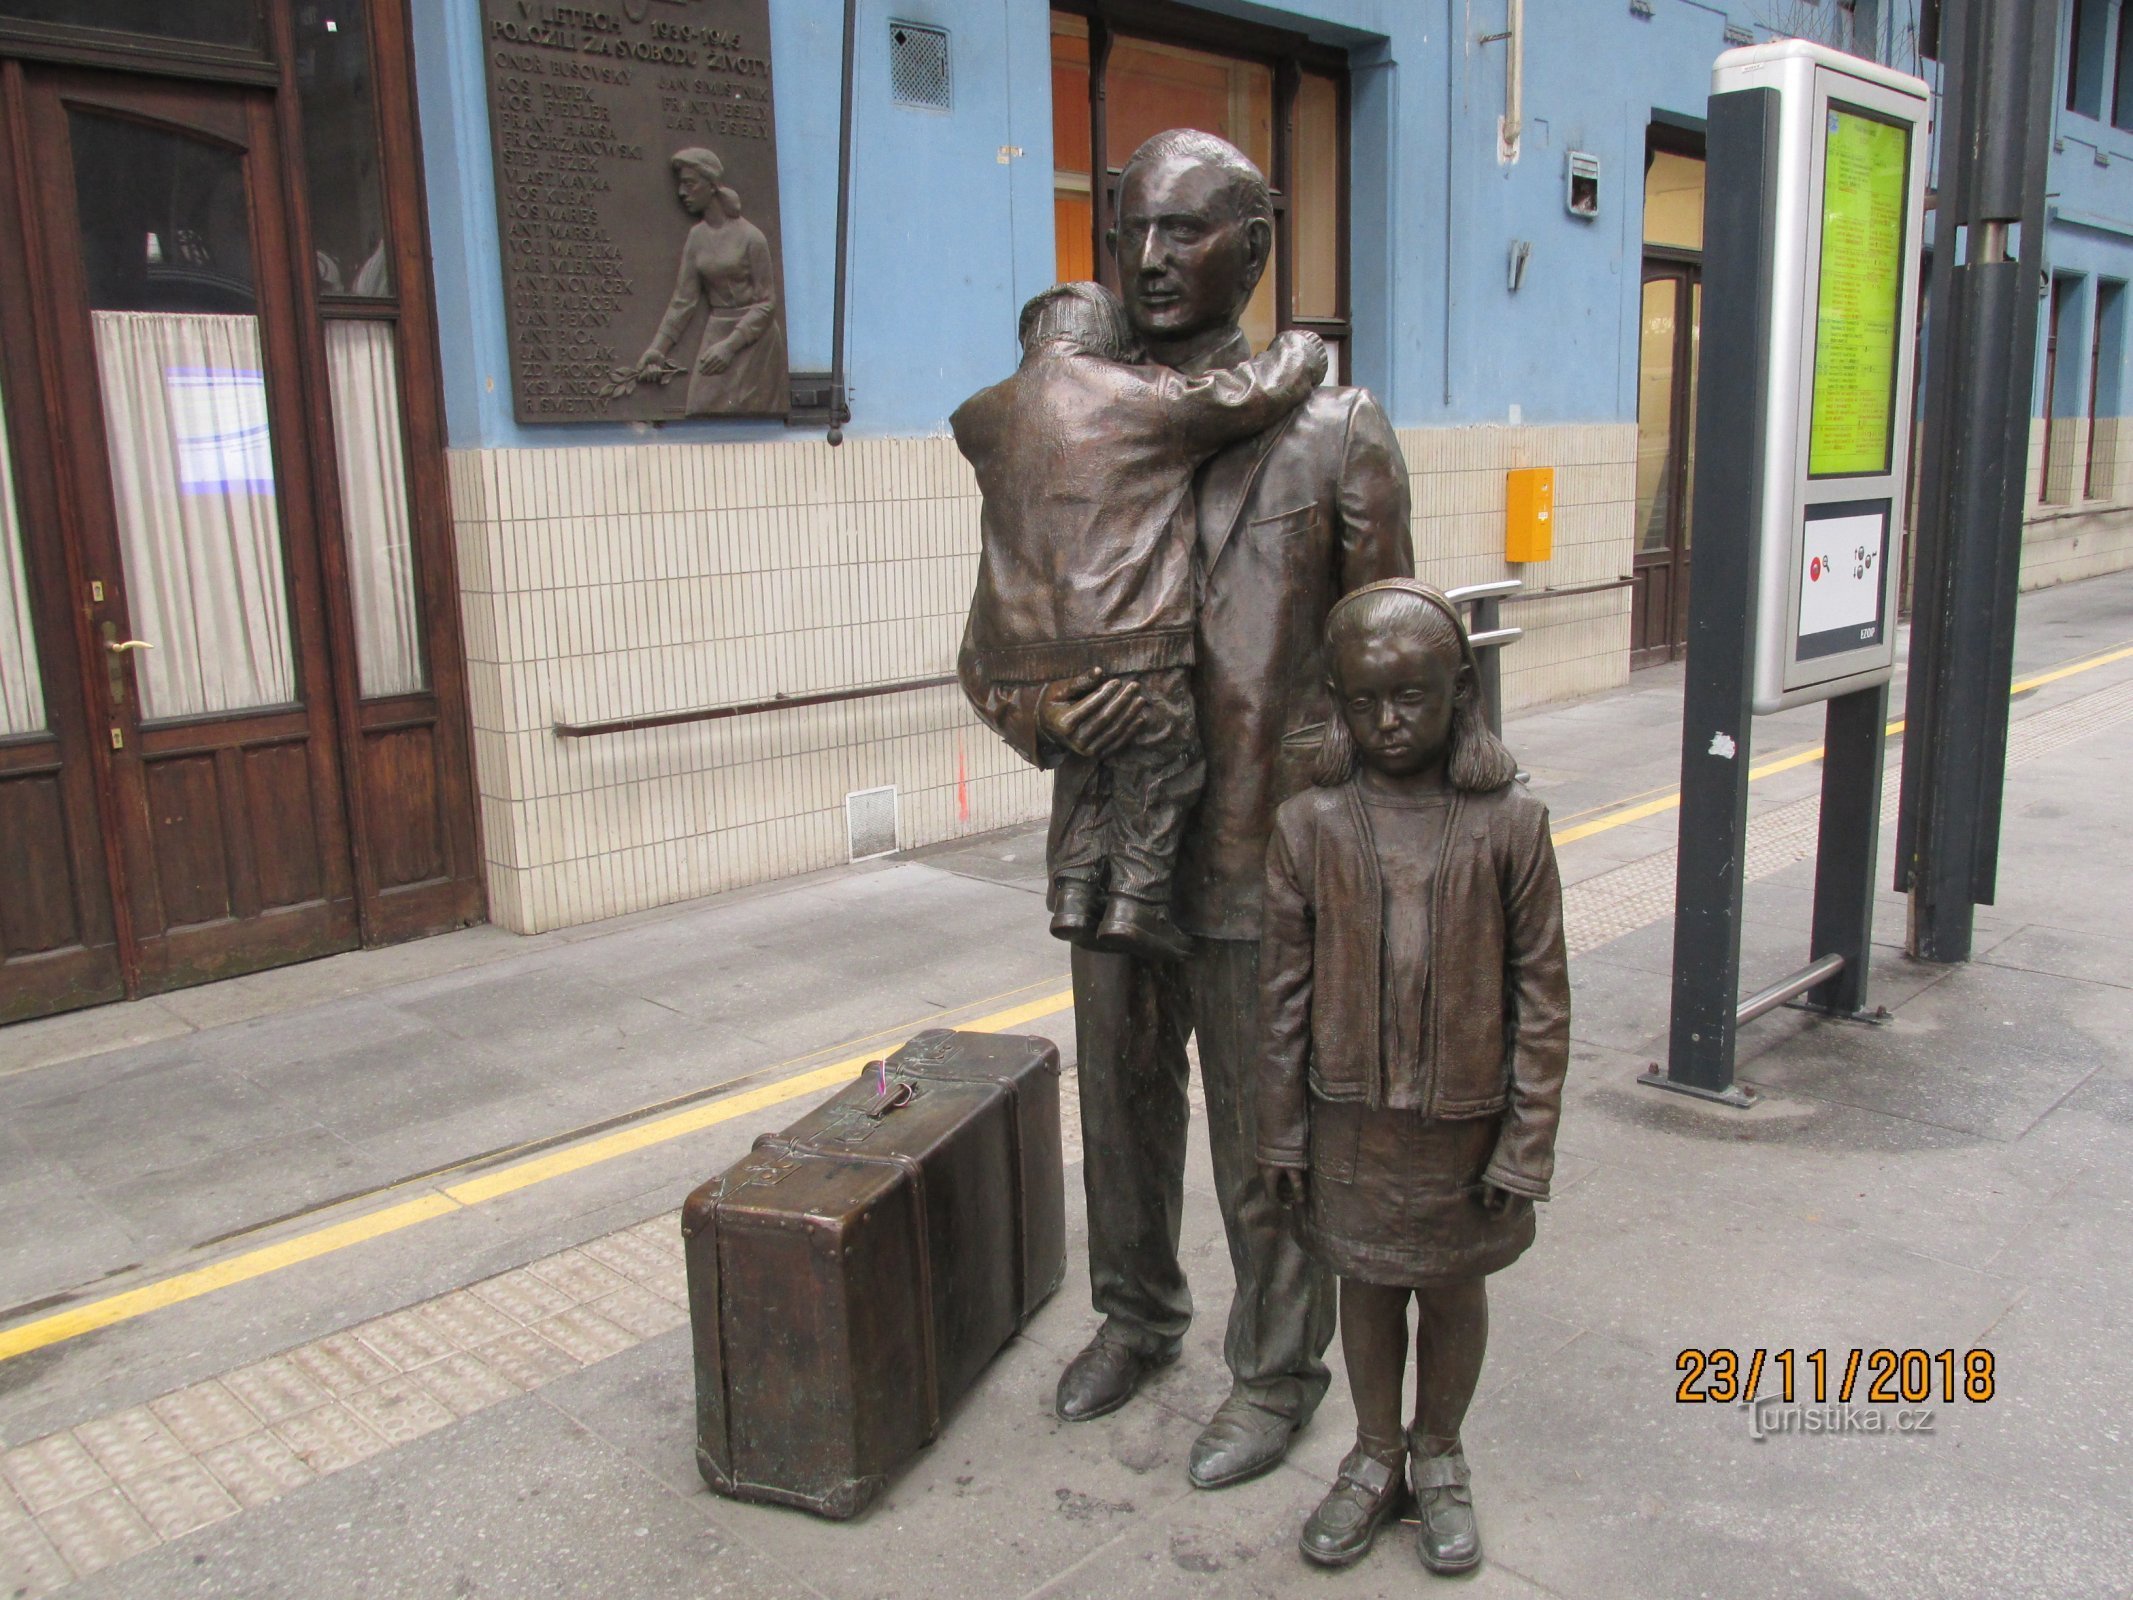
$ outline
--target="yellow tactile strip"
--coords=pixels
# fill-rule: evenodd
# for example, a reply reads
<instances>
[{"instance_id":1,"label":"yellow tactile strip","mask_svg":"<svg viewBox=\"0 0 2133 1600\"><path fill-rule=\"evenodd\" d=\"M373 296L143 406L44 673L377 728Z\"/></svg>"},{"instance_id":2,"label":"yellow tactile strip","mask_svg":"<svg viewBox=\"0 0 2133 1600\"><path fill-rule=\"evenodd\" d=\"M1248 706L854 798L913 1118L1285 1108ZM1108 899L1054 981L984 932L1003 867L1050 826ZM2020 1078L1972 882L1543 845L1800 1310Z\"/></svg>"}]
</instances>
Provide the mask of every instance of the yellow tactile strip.
<instances>
[{"instance_id":1,"label":"yellow tactile strip","mask_svg":"<svg viewBox=\"0 0 2133 1600\"><path fill-rule=\"evenodd\" d=\"M669 1214L6 1452L0 1456L0 1597L34 1600L104 1567L226 1518L639 1343L687 1321L678 1215Z\"/></svg>"}]
</instances>

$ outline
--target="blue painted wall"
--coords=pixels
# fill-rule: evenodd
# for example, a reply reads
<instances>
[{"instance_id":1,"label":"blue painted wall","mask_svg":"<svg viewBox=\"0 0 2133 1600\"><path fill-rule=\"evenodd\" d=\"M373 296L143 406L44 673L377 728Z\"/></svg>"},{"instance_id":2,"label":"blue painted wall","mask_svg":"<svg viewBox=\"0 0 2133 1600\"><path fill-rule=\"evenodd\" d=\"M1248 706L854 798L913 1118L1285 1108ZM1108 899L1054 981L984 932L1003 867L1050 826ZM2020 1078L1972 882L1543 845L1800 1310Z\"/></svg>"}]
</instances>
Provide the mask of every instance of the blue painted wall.
<instances>
[{"instance_id":1,"label":"blue painted wall","mask_svg":"<svg viewBox=\"0 0 2133 1600\"><path fill-rule=\"evenodd\" d=\"M2121 5L2091 8L2091 27L2098 35L2084 52L2087 79L2101 72L2102 119L2066 108L2068 75L2073 66L2071 35L2075 12L2073 0L2062 0L2056 122L2047 187L2051 219L2045 245L2044 272L2079 278L2063 315L2055 395L2044 394L2044 339L2048 332L2049 301L2040 302L2034 412L2042 416L2048 400L2055 415L2087 415L2099 280L2133 280L2133 131L2111 124L2111 72L2119 29L2133 27L2133 14ZM2097 382L2099 415L2122 413L2133 355L2123 334L2114 341L2107 328L2104 355L2113 366ZM2096 84L2082 98L2094 105Z\"/></svg>"},{"instance_id":2,"label":"blue painted wall","mask_svg":"<svg viewBox=\"0 0 2133 1600\"><path fill-rule=\"evenodd\" d=\"M1620 0L1544 0L1527 7L1524 146L1515 164L1496 155L1505 70L1502 0L1295 0L1291 10L1217 0L1208 9L1300 30L1348 49L1353 70L1351 283L1357 330L1355 371L1403 425L1505 422L1624 421L1635 417L1643 148L1653 110L1699 117L1729 21L1763 36L1763 4L1656 0L1647 19ZM857 433L936 433L962 398L1009 368L1015 309L1053 274L1048 8L1045 0L860 0L858 36L848 361ZM451 442L457 447L569 445L648 438L741 440L792 436L774 423L522 426L512 421L478 10L469 0L417 6L418 78ZM842 0L774 0L772 11L790 348L796 368L829 365ZM954 107L946 113L896 106L889 95L886 41L891 18L946 26L953 40ZM2063 113L2102 138L2114 165L2098 169L2088 147L2054 158L2059 205L2101 218L2128 216L2133 136ZM1602 214L1582 221L1564 208L1564 154L1577 148L1601 159ZM2050 246L2067 260L2133 263L2133 236L2060 226ZM1508 256L1519 239L1532 246L1521 289L1507 288ZM1910 67L1892 20L1883 50Z\"/></svg>"}]
</instances>

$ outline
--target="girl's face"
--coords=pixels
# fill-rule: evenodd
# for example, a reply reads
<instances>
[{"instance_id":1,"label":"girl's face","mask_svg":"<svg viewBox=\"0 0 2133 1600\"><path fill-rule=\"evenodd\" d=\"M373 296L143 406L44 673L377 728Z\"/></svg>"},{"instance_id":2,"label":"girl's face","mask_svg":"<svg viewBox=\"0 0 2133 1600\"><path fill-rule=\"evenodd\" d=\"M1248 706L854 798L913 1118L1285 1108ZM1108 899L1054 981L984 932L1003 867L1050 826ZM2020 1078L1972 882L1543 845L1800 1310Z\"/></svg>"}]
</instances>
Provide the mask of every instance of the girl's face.
<instances>
[{"instance_id":1,"label":"girl's face","mask_svg":"<svg viewBox=\"0 0 2133 1600\"><path fill-rule=\"evenodd\" d=\"M1402 633L1379 637L1352 637L1341 642L1334 661L1333 684L1339 709L1364 766L1387 777L1409 777L1441 765L1447 756L1454 710L1468 690L1465 665Z\"/></svg>"},{"instance_id":2,"label":"girl's face","mask_svg":"<svg viewBox=\"0 0 2133 1600\"><path fill-rule=\"evenodd\" d=\"M676 179L678 197L685 210L694 215L704 215L709 205L715 187L703 173L692 167L677 168Z\"/></svg>"}]
</instances>

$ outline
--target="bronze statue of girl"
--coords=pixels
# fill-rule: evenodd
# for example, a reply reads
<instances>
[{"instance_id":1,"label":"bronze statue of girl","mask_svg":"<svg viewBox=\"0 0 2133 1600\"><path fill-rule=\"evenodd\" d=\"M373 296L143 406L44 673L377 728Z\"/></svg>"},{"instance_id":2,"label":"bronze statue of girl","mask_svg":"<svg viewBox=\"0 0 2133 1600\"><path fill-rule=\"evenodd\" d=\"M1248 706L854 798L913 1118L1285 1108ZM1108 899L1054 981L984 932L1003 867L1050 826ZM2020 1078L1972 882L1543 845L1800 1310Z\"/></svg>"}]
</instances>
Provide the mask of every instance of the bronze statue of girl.
<instances>
[{"instance_id":1,"label":"bronze statue of girl","mask_svg":"<svg viewBox=\"0 0 2133 1600\"><path fill-rule=\"evenodd\" d=\"M1482 1367L1487 1331L1485 1276L1513 1262L1534 1239L1534 1202L1547 1198L1568 1048L1569 990L1558 879L1545 806L1515 782L1516 763L1483 721L1473 652L1455 605L1425 583L1396 578L1359 587L1331 609L1326 640L1333 703L1315 786L1279 808L1269 850L1262 940L1258 1159L1270 1191L1300 1210L1306 1243L1339 1274L1339 1328L1358 1420L1356 1445L1300 1537L1304 1556L1329 1567L1358 1561L1413 1489L1423 1564L1439 1574L1469 1571L1482 1557L1460 1431ZM1416 1301L1416 1400L1411 1427L1400 1429L1409 1297Z\"/></svg>"}]
</instances>

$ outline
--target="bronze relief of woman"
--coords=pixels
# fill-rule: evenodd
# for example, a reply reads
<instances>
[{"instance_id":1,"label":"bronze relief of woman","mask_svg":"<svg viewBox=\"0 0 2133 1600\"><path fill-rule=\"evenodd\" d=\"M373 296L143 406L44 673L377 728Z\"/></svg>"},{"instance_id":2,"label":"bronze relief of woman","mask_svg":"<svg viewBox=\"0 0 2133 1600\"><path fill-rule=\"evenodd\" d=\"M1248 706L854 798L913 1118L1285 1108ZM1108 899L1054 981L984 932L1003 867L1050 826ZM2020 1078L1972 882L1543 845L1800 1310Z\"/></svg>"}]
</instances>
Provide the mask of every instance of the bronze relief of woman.
<instances>
[{"instance_id":1,"label":"bronze relief of woman","mask_svg":"<svg viewBox=\"0 0 2133 1600\"><path fill-rule=\"evenodd\" d=\"M742 216L741 196L723 184L723 162L712 150L694 147L677 151L671 160L680 205L697 219L684 244L676 288L658 330L635 370L639 381L656 381L669 369L668 356L701 305L706 319L696 358L690 368L685 414L692 416L728 414L783 415L789 408L789 380L777 280L764 232Z\"/></svg>"}]
</instances>

